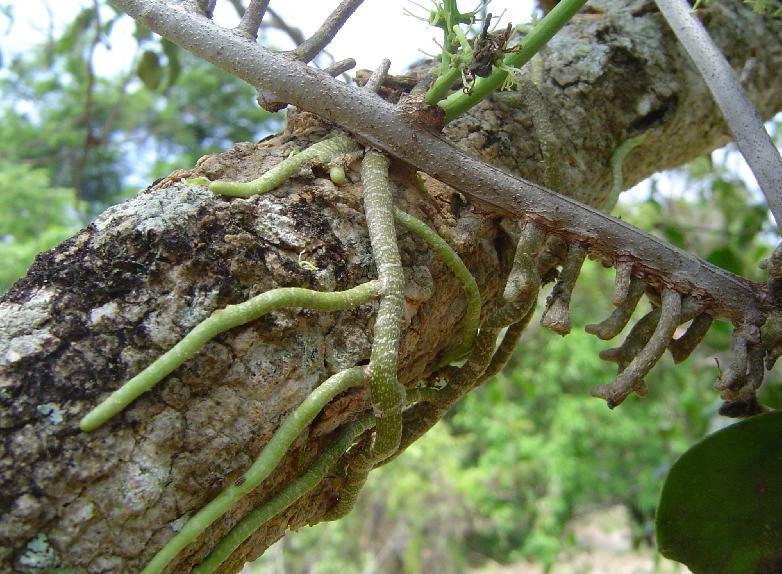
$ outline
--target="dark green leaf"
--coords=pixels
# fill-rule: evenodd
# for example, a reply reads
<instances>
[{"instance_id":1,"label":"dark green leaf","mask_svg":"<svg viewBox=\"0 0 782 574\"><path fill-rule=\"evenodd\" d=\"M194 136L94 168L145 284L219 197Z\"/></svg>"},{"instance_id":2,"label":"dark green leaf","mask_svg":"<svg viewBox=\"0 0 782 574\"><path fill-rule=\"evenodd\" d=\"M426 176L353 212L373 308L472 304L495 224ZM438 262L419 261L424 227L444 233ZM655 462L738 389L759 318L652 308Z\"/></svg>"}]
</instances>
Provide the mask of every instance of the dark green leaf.
<instances>
[{"instance_id":1,"label":"dark green leaf","mask_svg":"<svg viewBox=\"0 0 782 574\"><path fill-rule=\"evenodd\" d=\"M667 241L676 246L684 248L685 246L685 235L681 229L677 227L669 225L663 225L662 228L663 233Z\"/></svg>"},{"instance_id":2,"label":"dark green leaf","mask_svg":"<svg viewBox=\"0 0 782 574\"><path fill-rule=\"evenodd\" d=\"M722 268L737 274L741 274L743 271L743 262L735 251L731 247L723 246L713 250L707 255L706 260Z\"/></svg>"},{"instance_id":3,"label":"dark green leaf","mask_svg":"<svg viewBox=\"0 0 782 574\"><path fill-rule=\"evenodd\" d=\"M137 74L147 88L153 91L157 89L162 79L163 74L163 70L160 64L158 55L154 51L147 50L143 54L137 67Z\"/></svg>"},{"instance_id":4,"label":"dark green leaf","mask_svg":"<svg viewBox=\"0 0 782 574\"><path fill-rule=\"evenodd\" d=\"M179 76L181 69L181 64L179 58L179 48L173 43L165 39L162 39L161 43L163 51L167 59L167 76L166 89L172 86L176 81Z\"/></svg>"},{"instance_id":5,"label":"dark green leaf","mask_svg":"<svg viewBox=\"0 0 782 574\"><path fill-rule=\"evenodd\" d=\"M663 487L656 518L657 539L660 552L665 556L684 563L696 574L729 574L772 573L782 571L782 412L775 412L745 420L711 435L682 455L674 465Z\"/></svg>"}]
</instances>

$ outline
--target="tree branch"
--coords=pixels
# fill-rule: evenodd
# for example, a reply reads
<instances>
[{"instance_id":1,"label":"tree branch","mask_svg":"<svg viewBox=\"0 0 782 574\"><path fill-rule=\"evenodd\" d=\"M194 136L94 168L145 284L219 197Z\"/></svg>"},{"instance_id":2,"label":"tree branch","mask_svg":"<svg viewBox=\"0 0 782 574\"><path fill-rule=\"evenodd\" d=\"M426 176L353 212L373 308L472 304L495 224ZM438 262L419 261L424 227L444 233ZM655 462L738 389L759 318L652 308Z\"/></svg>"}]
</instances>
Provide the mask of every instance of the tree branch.
<instances>
[{"instance_id":1,"label":"tree branch","mask_svg":"<svg viewBox=\"0 0 782 574\"><path fill-rule=\"evenodd\" d=\"M747 97L736 75L723 55L714 43L685 0L656 0L668 23L695 63L721 110L736 141L738 147L756 178L777 223L777 227L782 230L782 157L766 131L756 110Z\"/></svg>"},{"instance_id":2,"label":"tree branch","mask_svg":"<svg viewBox=\"0 0 782 574\"><path fill-rule=\"evenodd\" d=\"M385 151L426 173L473 197L488 203L510 216L532 220L548 231L581 244L593 254L619 261L631 261L648 283L668 286L680 292L704 298L710 313L737 322L762 323L764 311L776 305L762 288L706 262L636 228L568 197L562 196L475 159L439 135L417 125L414 111L410 114L362 90L347 86L301 63L271 52L205 19L196 17L162 0L115 0L118 6L156 32L218 66L233 73L278 101L285 101L312 112L350 131L369 144Z\"/></svg>"},{"instance_id":3,"label":"tree branch","mask_svg":"<svg viewBox=\"0 0 782 574\"><path fill-rule=\"evenodd\" d=\"M314 58L317 54L327 46L355 11L363 2L363 0L343 0L339 5L329 16L314 34L289 53L297 59L303 62L308 62Z\"/></svg>"},{"instance_id":4,"label":"tree branch","mask_svg":"<svg viewBox=\"0 0 782 574\"><path fill-rule=\"evenodd\" d=\"M211 312L281 285L325 290L347 289L375 277L354 166L346 166L346 184L337 187L320 172L298 174L273 194L229 201L182 182L176 173L126 203L111 208L77 236L38 257L28 273L0 302L0 574L20 571L34 540L45 540L62 565L86 571L138 572L182 524L182 517L203 507L215 494L241 477L284 419L328 375L368 360L374 304L334 315L280 312L219 336L107 426L89 434L78 431L78 418L160 355ZM762 287L720 271L626 225L504 172L509 170L543 182L540 143L524 104L497 97L448 125L444 136L470 150L468 154L418 126L415 105L404 111L329 80L325 74L266 51L201 17L173 9L160 16L161 1L122 2L180 32L179 41L211 54L211 60L228 67L237 62L245 79L345 127L390 153L396 205L423 220L451 243L475 276L485 307L497 305L510 243L498 224L497 212L513 212L568 240L627 264L628 275L702 294L709 310L756 323L771 304ZM643 131L645 144L625 159L624 174L629 184L726 142L717 110L650 3L593 1L607 10L577 17L545 53L541 94L551 113L552 128L564 151L560 174L564 190L588 204L602 205L611 185L610 155L622 141ZM461 282L426 247L400 230L401 259L405 267L405 314L400 351L399 381L409 387L434 372L442 352L461 339L467 307ZM367 395L352 391L330 403L303 440L294 442L277 470L238 507L216 522L177 559L170 572L188 573L251 508L275 500L330 448L348 422L369 408ZM773 66L782 55L781 23L759 18L738 1L709 13L710 32L733 63L757 55L748 81L749 91L766 116L782 106L782 79ZM222 154L203 158L189 176L245 181L254 179L298 150L335 134L305 113L290 112L286 133L259 144L242 143ZM236 571L289 529L320 520L341 489L340 479L330 475L304 498L267 523L237 550L219 572ZM466 204L451 188L422 173L429 193L423 193L409 165L440 177L476 200Z\"/></svg>"}]
</instances>

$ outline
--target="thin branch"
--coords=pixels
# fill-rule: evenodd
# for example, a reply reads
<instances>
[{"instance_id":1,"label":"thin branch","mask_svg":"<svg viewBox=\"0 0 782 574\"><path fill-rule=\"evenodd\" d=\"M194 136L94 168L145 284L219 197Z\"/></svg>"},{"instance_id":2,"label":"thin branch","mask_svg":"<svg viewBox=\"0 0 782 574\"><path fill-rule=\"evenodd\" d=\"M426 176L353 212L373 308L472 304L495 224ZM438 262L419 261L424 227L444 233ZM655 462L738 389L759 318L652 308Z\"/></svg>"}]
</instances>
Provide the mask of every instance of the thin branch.
<instances>
[{"instance_id":1,"label":"thin branch","mask_svg":"<svg viewBox=\"0 0 782 574\"><path fill-rule=\"evenodd\" d=\"M216 4L216 0L196 0L195 4L202 15L206 17L211 19L213 15L214 9Z\"/></svg>"},{"instance_id":2,"label":"thin branch","mask_svg":"<svg viewBox=\"0 0 782 574\"><path fill-rule=\"evenodd\" d=\"M203 18L199 18L164 0L115 0L116 5L154 31L258 88L267 90L276 101L286 101L351 131L368 144L383 150L421 171L516 218L529 220L568 241L576 239L593 255L610 259L632 260L648 283L669 285L682 293L702 298L710 314L738 323L761 324L767 311L779 309L779 303L770 297L765 287L732 274L609 215L475 159L441 136L420 126L409 110L399 109L373 94L346 85L282 54L276 54Z\"/></svg>"},{"instance_id":3,"label":"thin branch","mask_svg":"<svg viewBox=\"0 0 782 574\"><path fill-rule=\"evenodd\" d=\"M325 46L329 44L346 22L363 2L363 0L343 0L339 5L328 17L317 31L289 53L297 59L307 63L314 58Z\"/></svg>"},{"instance_id":4,"label":"thin branch","mask_svg":"<svg viewBox=\"0 0 782 574\"><path fill-rule=\"evenodd\" d=\"M300 29L289 25L279 14L270 7L267 10L271 18L270 27L274 27L286 33L296 45L302 44L305 40L304 34L302 33Z\"/></svg>"},{"instance_id":5,"label":"thin branch","mask_svg":"<svg viewBox=\"0 0 782 574\"><path fill-rule=\"evenodd\" d=\"M754 175L766 199L777 224L778 229L782 229L782 158L765 129L756 109L750 101L728 62L701 23L691 11L691 7L686 0L655 0L671 28L694 62L725 118L738 147Z\"/></svg>"},{"instance_id":6,"label":"thin branch","mask_svg":"<svg viewBox=\"0 0 782 574\"><path fill-rule=\"evenodd\" d=\"M270 0L250 0L250 3L242 16L239 24L236 30L253 40L257 39L258 32L267 9Z\"/></svg>"},{"instance_id":7,"label":"thin branch","mask_svg":"<svg viewBox=\"0 0 782 574\"><path fill-rule=\"evenodd\" d=\"M377 69L372 74L364 86L365 89L373 93L377 93L385 80L388 74L391 63L389 59L383 59Z\"/></svg>"},{"instance_id":8,"label":"thin branch","mask_svg":"<svg viewBox=\"0 0 782 574\"><path fill-rule=\"evenodd\" d=\"M323 71L333 77L338 76L350 70L356 66L356 61L352 58L348 58L336 62L327 67L323 69Z\"/></svg>"}]
</instances>

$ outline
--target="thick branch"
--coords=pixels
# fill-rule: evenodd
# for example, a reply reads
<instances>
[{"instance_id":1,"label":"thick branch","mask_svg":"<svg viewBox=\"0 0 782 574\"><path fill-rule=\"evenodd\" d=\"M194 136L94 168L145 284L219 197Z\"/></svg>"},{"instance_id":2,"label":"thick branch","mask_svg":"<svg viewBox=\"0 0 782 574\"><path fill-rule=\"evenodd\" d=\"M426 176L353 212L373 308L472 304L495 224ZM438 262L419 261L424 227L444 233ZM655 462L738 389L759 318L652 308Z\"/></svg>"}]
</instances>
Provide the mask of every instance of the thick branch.
<instances>
[{"instance_id":1,"label":"thick branch","mask_svg":"<svg viewBox=\"0 0 782 574\"><path fill-rule=\"evenodd\" d=\"M64 564L85 571L138 571L181 525L180 518L199 509L223 488L239 479L286 416L329 374L367 361L374 305L333 316L280 312L220 336L104 428L88 435L77 430L79 417L162 353L211 312L277 286L299 286L322 290L345 289L375 277L354 166L345 186L337 188L317 170L259 198L225 200L179 182L180 173L108 212L77 236L38 258L29 273L0 303L0 573L18 571L32 541L42 534ZM320 73L263 50L202 18L175 11L161 17L185 45L220 48L217 63L240 65L245 78L282 98L333 120L393 155L484 201L466 205L447 186L427 177L428 196L421 193L413 175L392 162L397 206L423 220L449 240L474 274L486 305L496 302L508 243L486 201L536 221L539 225L600 252L629 262L649 280L704 294L711 310L757 323L767 302L759 287L721 272L627 226L473 159L377 98L339 86ZM631 134L648 133L644 145L626 158L624 174L629 183L721 144L726 139L705 89L648 4L637 2L579 18L544 56L546 82L540 89L552 112L552 125L567 151L562 167L563 188L585 202L599 206L610 186L612 151ZM440 353L457 342L467 307L461 284L429 249L400 230L400 248L407 281L399 373L405 386L434 372ZM505 169L543 181L539 144L524 106L498 98L448 126L445 136ZM336 399L315 422L306 441L297 441L269 480L251 494L247 504L213 525L173 566L172 572L188 572L250 508L286 486L335 439L335 430L369 406L366 395L356 392ZM726 17L720 8L708 13L711 32L736 64L758 47L749 91L766 115L782 106L782 80L772 64L782 55L778 23L761 20L736 2ZM254 179L290 154L332 134L301 113L302 136L294 113L287 134L259 144L240 144L224 154L204 158L190 176L243 181ZM340 482L330 477L308 496L261 528L222 571L228 573L259 553L285 531L319 519L333 504ZM158 21L161 1L125 2Z\"/></svg>"},{"instance_id":2,"label":"thick branch","mask_svg":"<svg viewBox=\"0 0 782 574\"><path fill-rule=\"evenodd\" d=\"M235 74L280 101L286 101L336 123L364 140L440 180L517 218L527 218L570 241L577 241L593 253L618 260L633 260L636 268L644 271L647 282L667 285L683 293L704 297L710 313L735 321L762 322L763 310L772 305L760 288L610 216L475 159L442 137L417 125L415 117L406 116L403 110L378 99L373 95L343 84L323 73L269 51L205 19L187 13L163 0L115 0L117 5L153 30L213 63Z\"/></svg>"}]
</instances>

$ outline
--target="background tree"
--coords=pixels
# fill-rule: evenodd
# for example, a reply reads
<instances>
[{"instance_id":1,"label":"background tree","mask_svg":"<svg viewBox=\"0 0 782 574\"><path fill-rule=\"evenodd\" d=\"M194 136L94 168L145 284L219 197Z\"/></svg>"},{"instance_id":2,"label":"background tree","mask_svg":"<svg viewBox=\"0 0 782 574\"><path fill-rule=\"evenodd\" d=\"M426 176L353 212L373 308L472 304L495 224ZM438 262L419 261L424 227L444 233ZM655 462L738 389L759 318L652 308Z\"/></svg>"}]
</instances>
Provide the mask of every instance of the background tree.
<instances>
[{"instance_id":1,"label":"background tree","mask_svg":"<svg viewBox=\"0 0 782 574\"><path fill-rule=\"evenodd\" d=\"M113 389L211 310L277 284L344 288L373 273L353 187L339 192L319 178L292 184L276 198L225 203L182 186L168 187L183 174L176 174L132 202L108 212L75 238L43 257L5 299L3 426L7 439L3 456L4 558L7 568L62 565L99 571L137 569L171 533L167 524L185 511L197 509L226 479L235 480L249 461L244 451L257 452L285 413L295 406L324 371L365 356L367 314L360 310L329 325L309 316L277 316L217 342L161 390L144 399L108 431L87 438L74 430L78 416L93 405L99 388ZM633 128L652 132L645 154L628 158L627 182L688 158L723 141L722 128L700 85L655 16L639 5L580 17L551 49L545 93L552 103L569 102L558 108L557 127L567 145L563 187L598 193L608 188L610 153ZM556 451L565 461L597 445L578 442L584 431L577 426L601 420L616 448L638 447L640 458L664 461L638 432L637 440L594 400L588 418L573 418L582 405L556 399L560 389L529 388L529 376L520 376L499 401L504 413L488 405L453 416L451 433L495 437L528 420L540 436L553 431L565 449ZM395 177L404 190L400 200L426 217L441 233L452 239L477 275L488 304L493 300L508 248L493 208L483 204L472 206L453 196L447 204L422 198L408 172L400 168ZM513 487L541 470L535 460L548 461L557 483L527 494L524 528L513 522L477 537L493 556L509 556L518 545L512 537L536 528L526 551L551 558L558 530L588 490L555 461L542 438L519 450L530 459L517 476L503 477ZM432 370L438 350L447 345L442 327L461 315L460 288L429 254L409 244L403 252L415 280L407 301L414 311L402 354L407 382ZM499 98L450 125L446 133L479 155L542 182L541 147L513 143L536 140L528 108ZM779 92L769 71L780 50L777 25L734 6L736 13L708 12L714 33L737 62L756 52L750 87L765 114L776 110ZM243 146L201 162L195 174L242 179L260 171L259 164L288 154L293 140L300 148L323 134L323 127L306 114L290 116L286 133L260 147ZM766 219L759 209L746 209L739 190L714 185L712 196L741 211L726 210L724 241L703 240L712 259L734 268L755 263L765 246L746 250ZM261 499L298 472L301 461L328 443L328 433L366 404L360 392L339 401L254 498ZM254 555L290 525L316 520L329 507L340 484L339 474L321 485L313 497L266 525L236 559ZM475 481L478 507L492 505L477 437L462 459L481 463L472 478L457 465L447 475ZM669 240L694 246L700 241L692 229L684 233L666 215L661 226ZM185 571L229 524L217 526L176 567ZM627 502L645 522L652 512L648 484ZM676 396L677 408L696 410L708 403L687 385ZM172 75L170 53L153 51L163 74ZM703 433L703 416L696 416L684 436ZM647 46L632 33L641 22L651 37ZM428 179L429 191L448 199L450 191ZM633 488L618 484L603 496L633 493ZM637 410L654 421L655 406L640 404ZM536 399L531 403L507 400L518 391ZM585 339L575 346L584 356L595 340ZM299 364L283 342L293 345L305 359ZM247 337L260 335L266 344L264 352ZM538 363L527 366L539 378L545 367ZM595 377L611 379L594 361ZM302 256L314 261L315 270L301 266ZM75 159L73 173L86 154L87 145ZM574 380L572 390L584 393L583 381ZM409 162L410 151L391 149ZM544 220L552 212L542 205L539 212ZM550 347L551 357L570 352ZM664 60L669 66L639 66ZM412 563L422 555L399 556ZM192 106L196 117L204 102ZM627 38L639 41L631 50ZM314 348L314 364L306 363Z\"/></svg>"}]
</instances>

